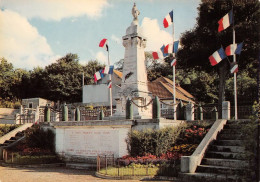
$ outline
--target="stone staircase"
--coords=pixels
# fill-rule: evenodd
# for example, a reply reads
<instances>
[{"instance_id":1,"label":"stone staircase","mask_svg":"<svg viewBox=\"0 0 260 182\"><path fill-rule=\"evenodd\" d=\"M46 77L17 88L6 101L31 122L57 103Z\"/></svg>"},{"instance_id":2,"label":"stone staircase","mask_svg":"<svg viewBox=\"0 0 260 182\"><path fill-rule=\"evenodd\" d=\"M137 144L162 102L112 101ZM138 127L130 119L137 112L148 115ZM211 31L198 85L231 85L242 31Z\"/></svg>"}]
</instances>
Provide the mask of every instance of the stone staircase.
<instances>
[{"instance_id":1,"label":"stone staircase","mask_svg":"<svg viewBox=\"0 0 260 182\"><path fill-rule=\"evenodd\" d=\"M210 144L202 160L200 165L198 165L195 173L186 173L183 177L183 181L212 181L212 182L216 181L226 182L224 181L233 182L249 182L251 177L251 172L249 169L249 163L247 159L246 161L245 149L242 145L243 141L240 128L247 122L247 120L237 123L237 121L227 121L227 123L223 129L218 135L216 140Z\"/></svg>"},{"instance_id":2,"label":"stone staircase","mask_svg":"<svg viewBox=\"0 0 260 182\"><path fill-rule=\"evenodd\" d=\"M10 138L11 139L5 140L5 142L1 144L0 143L0 147L6 147L10 146L19 141L23 139L24 137L24 131L21 131L17 133L16 134L15 136Z\"/></svg>"}]
</instances>

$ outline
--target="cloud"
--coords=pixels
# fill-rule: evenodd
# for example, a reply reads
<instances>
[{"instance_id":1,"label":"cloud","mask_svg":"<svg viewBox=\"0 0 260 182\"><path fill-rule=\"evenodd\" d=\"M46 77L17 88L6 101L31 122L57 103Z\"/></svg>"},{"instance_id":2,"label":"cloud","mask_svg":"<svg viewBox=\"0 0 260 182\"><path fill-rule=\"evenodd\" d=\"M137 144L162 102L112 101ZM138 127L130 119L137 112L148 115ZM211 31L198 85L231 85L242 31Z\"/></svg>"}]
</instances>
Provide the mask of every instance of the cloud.
<instances>
[{"instance_id":1,"label":"cloud","mask_svg":"<svg viewBox=\"0 0 260 182\"><path fill-rule=\"evenodd\" d=\"M72 17L76 17L86 15L92 18L101 17L103 8L108 6L107 0L17 0L2 0L1 3L3 8L9 9L15 11L29 19L37 17L46 20L53 20L58 21L64 18Z\"/></svg>"},{"instance_id":2,"label":"cloud","mask_svg":"<svg viewBox=\"0 0 260 182\"><path fill-rule=\"evenodd\" d=\"M111 40L112 40L116 42L116 43L121 45L122 40L118 37L113 34L112 33Z\"/></svg>"},{"instance_id":3,"label":"cloud","mask_svg":"<svg viewBox=\"0 0 260 182\"><path fill-rule=\"evenodd\" d=\"M152 19L145 17L144 18L141 25L144 36L146 36L147 40L147 44L146 49L148 51L155 51L159 50L162 45L172 43L172 39L173 41L172 35L165 31L160 29L157 19Z\"/></svg>"},{"instance_id":4,"label":"cloud","mask_svg":"<svg viewBox=\"0 0 260 182\"><path fill-rule=\"evenodd\" d=\"M96 55L96 57L97 61L98 61L102 64L106 64L107 66L108 62L108 59L106 55L105 55L103 51L99 51Z\"/></svg>"},{"instance_id":5,"label":"cloud","mask_svg":"<svg viewBox=\"0 0 260 182\"><path fill-rule=\"evenodd\" d=\"M41 36L35 27L34 27L28 22L26 18L21 16L17 13L9 10L3 10L5 11L0 10L0 17L1 21L0 32L0 43L1 41L0 50L0 57L4 57L16 67L23 68L28 68L30 69L37 66L45 66L55 61L58 56L54 55L45 37Z\"/></svg>"}]
</instances>

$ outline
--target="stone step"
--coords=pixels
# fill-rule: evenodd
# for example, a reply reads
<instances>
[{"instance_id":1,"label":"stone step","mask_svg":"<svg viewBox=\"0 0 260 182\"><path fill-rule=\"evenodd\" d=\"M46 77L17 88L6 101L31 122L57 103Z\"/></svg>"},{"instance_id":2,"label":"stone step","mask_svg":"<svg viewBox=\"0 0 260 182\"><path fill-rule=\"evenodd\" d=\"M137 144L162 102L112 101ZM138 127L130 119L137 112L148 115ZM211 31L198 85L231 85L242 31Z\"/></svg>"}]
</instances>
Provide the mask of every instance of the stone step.
<instances>
[{"instance_id":1,"label":"stone step","mask_svg":"<svg viewBox=\"0 0 260 182\"><path fill-rule=\"evenodd\" d=\"M241 146L242 145L244 141L242 140L215 140L213 143L213 145L229 146Z\"/></svg>"},{"instance_id":2,"label":"stone step","mask_svg":"<svg viewBox=\"0 0 260 182\"><path fill-rule=\"evenodd\" d=\"M15 142L17 140L6 140L7 141L3 142L9 144Z\"/></svg>"},{"instance_id":3,"label":"stone step","mask_svg":"<svg viewBox=\"0 0 260 182\"><path fill-rule=\"evenodd\" d=\"M206 158L210 158L225 159L245 159L245 154L241 153L231 152L219 152L211 151L207 151L205 155Z\"/></svg>"},{"instance_id":4,"label":"stone step","mask_svg":"<svg viewBox=\"0 0 260 182\"><path fill-rule=\"evenodd\" d=\"M234 124L226 124L223 129L241 129L242 125Z\"/></svg>"},{"instance_id":5,"label":"stone step","mask_svg":"<svg viewBox=\"0 0 260 182\"><path fill-rule=\"evenodd\" d=\"M16 137L20 137L24 136L24 132L19 132L14 136Z\"/></svg>"},{"instance_id":6,"label":"stone step","mask_svg":"<svg viewBox=\"0 0 260 182\"><path fill-rule=\"evenodd\" d=\"M219 133L224 134L241 134L241 131L236 129L224 129Z\"/></svg>"},{"instance_id":7,"label":"stone step","mask_svg":"<svg viewBox=\"0 0 260 182\"><path fill-rule=\"evenodd\" d=\"M221 166L204 165L198 165L198 168L197 166L196 172L212 173L228 175L244 175L248 173L248 172L249 171L244 168L236 168Z\"/></svg>"},{"instance_id":8,"label":"stone step","mask_svg":"<svg viewBox=\"0 0 260 182\"><path fill-rule=\"evenodd\" d=\"M245 168L249 167L249 162L245 160L228 159L221 159L207 158L203 158L202 162L200 163L203 165L204 165L221 166L235 168Z\"/></svg>"},{"instance_id":9,"label":"stone step","mask_svg":"<svg viewBox=\"0 0 260 182\"><path fill-rule=\"evenodd\" d=\"M245 148L240 146L228 146L224 145L226 146L216 145L210 145L209 148L210 151L223 152L234 152L243 153L245 152Z\"/></svg>"},{"instance_id":10,"label":"stone step","mask_svg":"<svg viewBox=\"0 0 260 182\"><path fill-rule=\"evenodd\" d=\"M212 173L203 173L198 172L194 173L180 173L178 178L179 178L184 182L238 182L239 179L242 182L247 182L247 180L241 179L241 177L240 176L232 175L227 175Z\"/></svg>"},{"instance_id":11,"label":"stone step","mask_svg":"<svg viewBox=\"0 0 260 182\"><path fill-rule=\"evenodd\" d=\"M229 120L228 119L227 124L247 124L252 120L248 119L244 119L242 120Z\"/></svg>"},{"instance_id":12,"label":"stone step","mask_svg":"<svg viewBox=\"0 0 260 182\"><path fill-rule=\"evenodd\" d=\"M76 169L85 169L83 170L88 169L86 170L91 169L93 169L91 170L96 169L96 164L92 164L82 163L73 163L69 162L71 163L66 163L66 167Z\"/></svg>"},{"instance_id":13,"label":"stone step","mask_svg":"<svg viewBox=\"0 0 260 182\"><path fill-rule=\"evenodd\" d=\"M242 139L243 138L241 134L230 134L220 133L219 135L218 133L217 139L224 140L231 140Z\"/></svg>"}]
</instances>

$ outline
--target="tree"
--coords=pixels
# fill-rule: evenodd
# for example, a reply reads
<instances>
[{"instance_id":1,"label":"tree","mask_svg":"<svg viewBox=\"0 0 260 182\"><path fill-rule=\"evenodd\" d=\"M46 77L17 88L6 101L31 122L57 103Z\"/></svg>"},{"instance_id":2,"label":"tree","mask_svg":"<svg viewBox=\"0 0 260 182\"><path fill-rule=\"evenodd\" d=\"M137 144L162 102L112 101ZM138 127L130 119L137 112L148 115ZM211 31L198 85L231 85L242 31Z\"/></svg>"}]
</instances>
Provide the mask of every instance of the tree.
<instances>
[{"instance_id":1,"label":"tree","mask_svg":"<svg viewBox=\"0 0 260 182\"><path fill-rule=\"evenodd\" d=\"M213 1L203 0L198 9L199 13L196 26L191 30L184 33L181 38L182 48L177 55L181 68L193 69L206 71L208 73L217 73L219 81L218 88L219 86L219 99L218 101L219 107L225 98L225 80L233 75L228 74L230 66L229 65L228 59L224 59L219 64L214 67L210 65L208 57L222 46L224 48L231 44L232 44L232 26L223 31L218 34L218 21L231 10L233 5L234 18L236 34L236 42L238 43L244 41L243 51L240 57L237 58L240 70L247 70L249 76L251 77L256 74L257 62L257 57L259 41L259 34L257 30L259 30L259 17L260 13L259 8L259 0L245 1L234 0L220 1ZM232 61L229 57L230 61Z\"/></svg>"},{"instance_id":2,"label":"tree","mask_svg":"<svg viewBox=\"0 0 260 182\"><path fill-rule=\"evenodd\" d=\"M15 85L16 79L15 71L12 64L8 62L5 58L1 58L0 67L0 88L1 98L5 100L12 101L14 98L15 100L15 95L13 94L13 90L12 90L14 83Z\"/></svg>"},{"instance_id":3,"label":"tree","mask_svg":"<svg viewBox=\"0 0 260 182\"><path fill-rule=\"evenodd\" d=\"M50 65L46 66L45 71L47 73L43 73L44 78L43 80L45 89L44 89L47 94L45 98L55 101L78 102L82 101L81 97L82 93L82 74L83 70L81 65L79 63L77 54L72 54L70 53L63 57L58 60L57 61L57 62Z\"/></svg>"},{"instance_id":4,"label":"tree","mask_svg":"<svg viewBox=\"0 0 260 182\"><path fill-rule=\"evenodd\" d=\"M100 64L97 60L93 60L89 61L84 67L83 65L85 84L93 84L94 82L94 76L95 72L100 71L98 70L104 69L105 65L104 64Z\"/></svg>"}]
</instances>

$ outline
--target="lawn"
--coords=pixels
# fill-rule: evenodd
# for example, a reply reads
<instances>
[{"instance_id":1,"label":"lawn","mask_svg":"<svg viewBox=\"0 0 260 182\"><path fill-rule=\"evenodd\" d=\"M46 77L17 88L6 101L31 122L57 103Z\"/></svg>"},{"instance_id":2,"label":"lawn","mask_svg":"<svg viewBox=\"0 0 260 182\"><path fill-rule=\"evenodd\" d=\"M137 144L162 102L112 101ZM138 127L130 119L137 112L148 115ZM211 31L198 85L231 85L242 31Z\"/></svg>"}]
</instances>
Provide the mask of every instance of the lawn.
<instances>
[{"instance_id":1,"label":"lawn","mask_svg":"<svg viewBox=\"0 0 260 182\"><path fill-rule=\"evenodd\" d=\"M158 172L159 168L158 166L150 167L137 167L127 166L125 167L118 167L120 168L114 167L108 167L107 170L104 168L99 171L99 173L108 175L113 176L155 176Z\"/></svg>"}]
</instances>

